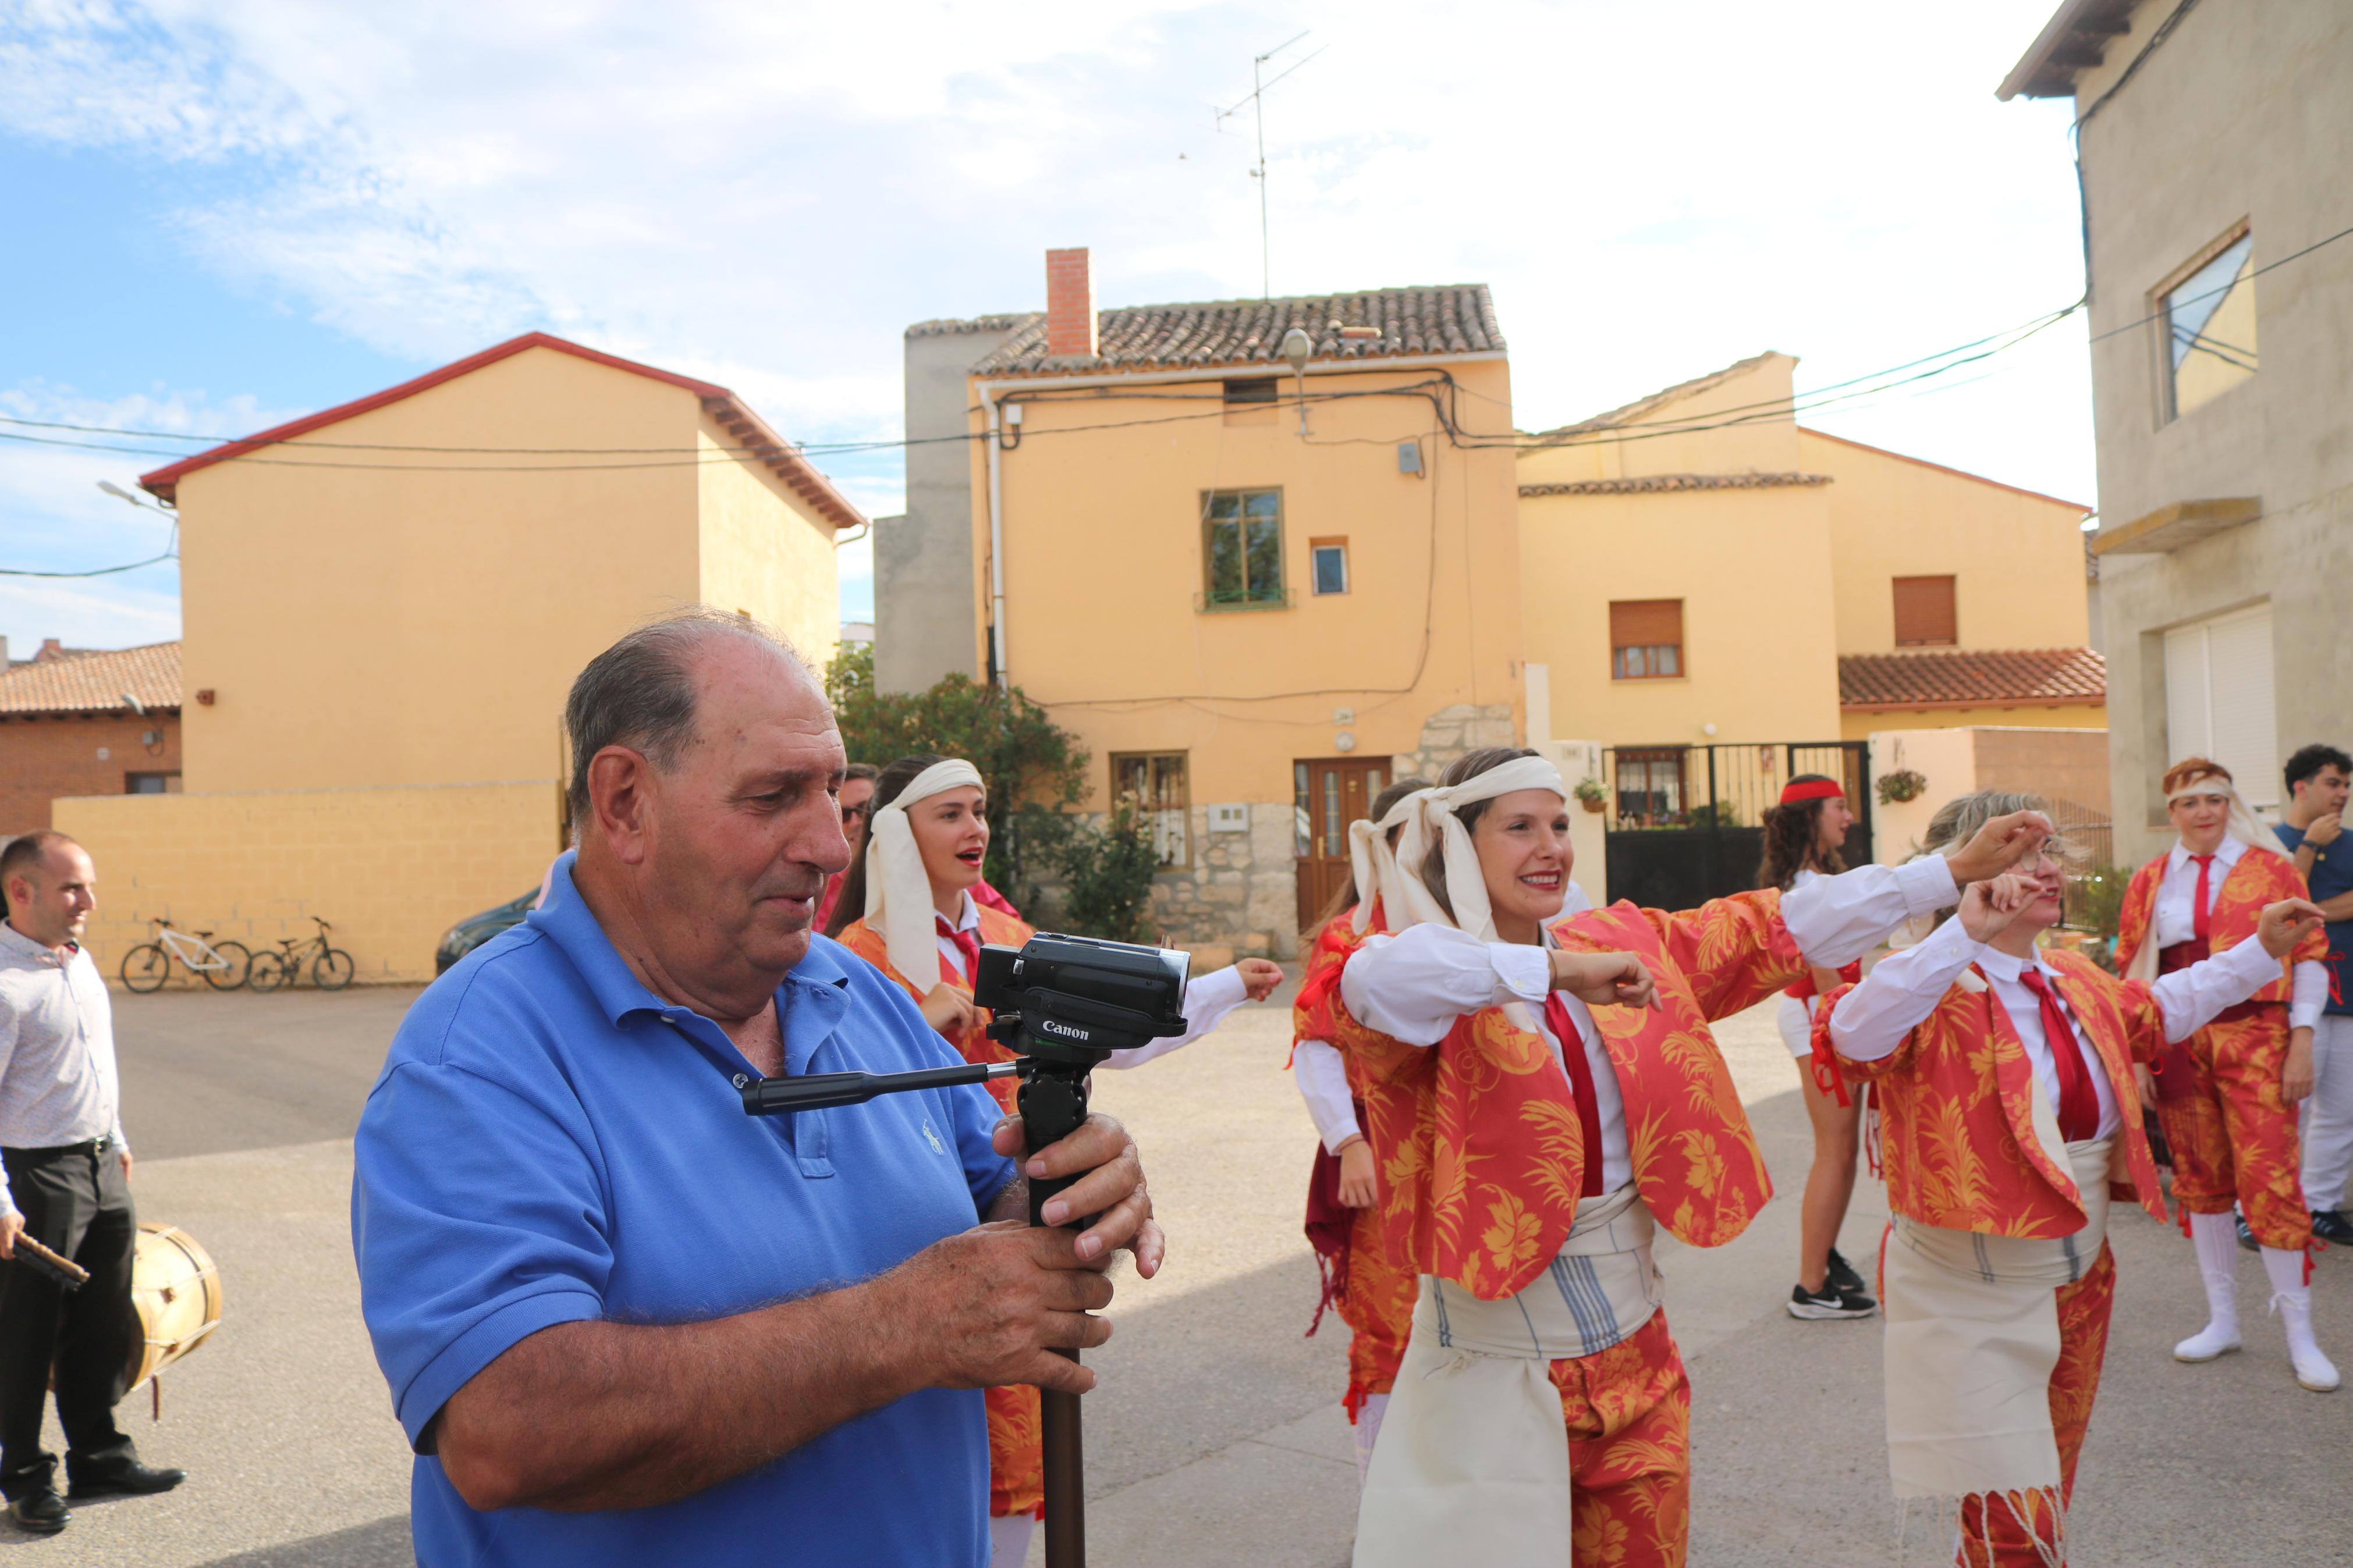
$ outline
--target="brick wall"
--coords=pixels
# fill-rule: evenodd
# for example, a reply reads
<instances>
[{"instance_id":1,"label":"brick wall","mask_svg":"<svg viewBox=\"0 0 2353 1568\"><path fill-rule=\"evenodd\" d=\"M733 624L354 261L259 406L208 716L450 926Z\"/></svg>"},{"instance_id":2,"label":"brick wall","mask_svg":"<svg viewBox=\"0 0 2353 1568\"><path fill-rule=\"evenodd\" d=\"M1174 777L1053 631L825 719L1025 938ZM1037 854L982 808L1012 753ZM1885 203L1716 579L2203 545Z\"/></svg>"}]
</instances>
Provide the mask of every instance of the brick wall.
<instances>
[{"instance_id":1,"label":"brick wall","mask_svg":"<svg viewBox=\"0 0 2353 1568\"><path fill-rule=\"evenodd\" d=\"M0 719L0 839L52 826L51 802L58 797L125 794L127 773L180 772L180 720L178 714L110 714L88 717ZM158 732L161 742L152 749L142 743L142 733Z\"/></svg>"},{"instance_id":2,"label":"brick wall","mask_svg":"<svg viewBox=\"0 0 2353 1568\"><path fill-rule=\"evenodd\" d=\"M56 825L89 847L98 874L98 902L86 938L104 973L113 979L125 951L150 937L149 920L157 915L264 950L283 936L308 937L313 913L332 922L332 942L353 954L360 983L430 980L434 948L450 924L536 888L555 851L554 787L552 780L422 787L69 798L56 802Z\"/></svg>"},{"instance_id":3,"label":"brick wall","mask_svg":"<svg viewBox=\"0 0 2353 1568\"><path fill-rule=\"evenodd\" d=\"M1094 358L1098 352L1098 323L1087 247L1048 250L1047 254L1048 296L1047 324L1047 353L1056 358Z\"/></svg>"}]
</instances>

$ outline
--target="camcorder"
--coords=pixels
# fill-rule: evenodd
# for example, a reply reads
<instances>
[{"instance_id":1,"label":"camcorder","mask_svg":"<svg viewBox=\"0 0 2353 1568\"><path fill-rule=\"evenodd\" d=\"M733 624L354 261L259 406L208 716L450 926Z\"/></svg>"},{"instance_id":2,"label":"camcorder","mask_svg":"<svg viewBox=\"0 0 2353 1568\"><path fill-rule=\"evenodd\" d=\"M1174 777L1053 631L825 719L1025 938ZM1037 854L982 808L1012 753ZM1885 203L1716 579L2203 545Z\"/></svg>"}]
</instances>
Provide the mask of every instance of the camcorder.
<instances>
[{"instance_id":1,"label":"camcorder","mask_svg":"<svg viewBox=\"0 0 2353 1568\"><path fill-rule=\"evenodd\" d=\"M786 1114L797 1110L860 1104L881 1094L981 1082L1012 1074L1020 1079L1017 1101L1029 1150L1034 1152L1074 1132L1087 1119L1090 1070L1115 1052L1185 1033L1184 997L1189 976L1189 954L1176 951L1056 933L1039 933L1018 949L992 943L980 948L974 1002L992 1011L987 1035L1015 1053L1015 1060L881 1074L859 1071L775 1078L746 1084L741 1092L747 1115ZM1041 1438L1045 1479L1044 1533L1048 1568L1085 1568L1081 1407L1077 1394L1041 1389ZM1041 1226L1044 1202L1078 1178L1032 1179L1029 1184L1029 1221ZM1084 1228L1094 1215L1067 1220L1068 1228Z\"/></svg>"}]
</instances>

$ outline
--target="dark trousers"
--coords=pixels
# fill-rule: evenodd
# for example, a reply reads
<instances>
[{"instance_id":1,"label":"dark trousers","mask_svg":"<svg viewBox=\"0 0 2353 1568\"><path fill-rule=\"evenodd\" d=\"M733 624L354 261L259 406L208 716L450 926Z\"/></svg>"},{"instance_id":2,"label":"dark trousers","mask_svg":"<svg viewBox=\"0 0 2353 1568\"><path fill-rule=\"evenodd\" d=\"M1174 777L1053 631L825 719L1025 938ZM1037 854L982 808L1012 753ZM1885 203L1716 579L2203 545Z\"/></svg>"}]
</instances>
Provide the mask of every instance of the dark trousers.
<instances>
[{"instance_id":1,"label":"dark trousers","mask_svg":"<svg viewBox=\"0 0 2353 1568\"><path fill-rule=\"evenodd\" d=\"M67 1440L69 1471L82 1471L132 1457L132 1445L114 1423L113 1407L122 1394L133 1332L131 1289L137 1221L117 1150L1 1150L13 1201L26 1218L25 1233L90 1270L90 1280L71 1292L19 1262L0 1263L0 1492L12 1501L53 1484L55 1458L41 1448L44 1408L53 1366L57 1405Z\"/></svg>"}]
</instances>

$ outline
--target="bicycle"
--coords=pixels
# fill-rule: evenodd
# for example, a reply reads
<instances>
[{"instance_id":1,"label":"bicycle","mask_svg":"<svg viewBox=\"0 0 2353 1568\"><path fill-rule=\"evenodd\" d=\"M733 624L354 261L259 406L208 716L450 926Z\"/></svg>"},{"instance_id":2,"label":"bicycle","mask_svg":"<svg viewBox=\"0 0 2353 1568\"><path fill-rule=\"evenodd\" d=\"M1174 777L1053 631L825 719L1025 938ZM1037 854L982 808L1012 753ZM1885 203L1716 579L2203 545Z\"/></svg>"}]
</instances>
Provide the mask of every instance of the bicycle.
<instances>
[{"instance_id":1,"label":"bicycle","mask_svg":"<svg viewBox=\"0 0 2353 1568\"><path fill-rule=\"evenodd\" d=\"M332 928L324 919L311 915L319 929L311 937L300 942L294 938L280 938L280 951L258 953L252 958L248 984L257 992L269 992L293 984L300 976L305 963L309 963L313 987L324 991L338 991L351 984L356 968L350 953L332 947L326 934Z\"/></svg>"},{"instance_id":2,"label":"bicycle","mask_svg":"<svg viewBox=\"0 0 2353 1568\"><path fill-rule=\"evenodd\" d=\"M146 994L160 989L168 978L172 960L177 958L183 966L217 990L234 990L247 984L253 958L248 949L231 939L211 944L209 931L182 931L166 918L155 917L150 921L159 928L156 941L138 945L125 954L120 969L121 982L129 992Z\"/></svg>"}]
</instances>

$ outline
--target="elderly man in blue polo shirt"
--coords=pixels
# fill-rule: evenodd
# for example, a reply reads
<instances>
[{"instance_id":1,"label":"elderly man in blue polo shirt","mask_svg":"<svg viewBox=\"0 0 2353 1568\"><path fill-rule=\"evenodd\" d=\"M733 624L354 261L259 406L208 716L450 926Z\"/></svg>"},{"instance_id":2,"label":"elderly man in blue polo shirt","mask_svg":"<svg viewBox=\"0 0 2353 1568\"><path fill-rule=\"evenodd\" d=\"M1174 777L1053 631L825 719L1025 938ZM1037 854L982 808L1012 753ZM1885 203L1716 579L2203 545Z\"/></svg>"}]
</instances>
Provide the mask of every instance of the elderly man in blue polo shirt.
<instances>
[{"instance_id":1,"label":"elderly man in blue polo shirt","mask_svg":"<svg viewBox=\"0 0 2353 1568\"><path fill-rule=\"evenodd\" d=\"M985 1564L988 1464L980 1387L1022 1382L1083 1392L1092 1376L1051 1351L1107 1339L1108 1261L1124 1248L1148 1277L1162 1252L1133 1143L1104 1117L1027 1161L1027 1175L1085 1174L1047 1215L1101 1215L1086 1232L1029 1229L1018 1132L978 1087L902 1094L859 1107L748 1119L738 1089L757 1076L949 1066L955 1058L896 984L809 928L825 880L849 860L835 800L845 757L829 710L810 673L782 646L741 618L694 609L636 630L588 664L570 694L577 850L559 861L544 907L438 979L406 1016L358 1126L353 1224L366 1320L415 1460L411 1520L422 1564Z\"/></svg>"}]
</instances>

